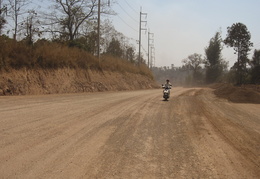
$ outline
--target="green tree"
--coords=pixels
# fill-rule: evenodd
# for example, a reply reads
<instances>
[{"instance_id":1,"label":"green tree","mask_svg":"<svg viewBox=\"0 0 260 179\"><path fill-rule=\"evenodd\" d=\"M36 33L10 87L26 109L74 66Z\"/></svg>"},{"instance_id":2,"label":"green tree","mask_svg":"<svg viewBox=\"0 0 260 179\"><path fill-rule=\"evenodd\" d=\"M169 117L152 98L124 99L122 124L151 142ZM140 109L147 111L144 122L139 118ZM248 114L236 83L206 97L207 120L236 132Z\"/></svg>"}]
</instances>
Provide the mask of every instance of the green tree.
<instances>
[{"instance_id":1,"label":"green tree","mask_svg":"<svg viewBox=\"0 0 260 179\"><path fill-rule=\"evenodd\" d=\"M128 47L126 51L126 60L131 61L129 62L134 62L135 52L133 48L134 47Z\"/></svg>"},{"instance_id":2,"label":"green tree","mask_svg":"<svg viewBox=\"0 0 260 179\"><path fill-rule=\"evenodd\" d=\"M89 35L86 36L87 42L87 51L94 55L97 54L97 40L96 40L98 37L98 35L96 31L93 31L87 34Z\"/></svg>"},{"instance_id":3,"label":"green tree","mask_svg":"<svg viewBox=\"0 0 260 179\"><path fill-rule=\"evenodd\" d=\"M224 41L225 44L230 47L233 47L238 56L237 57L237 62L234 64L233 69L235 69L237 73L237 84L240 85L245 82L244 81L247 73L246 65L249 61L247 57L250 50L250 47L254 45L250 42L251 36L251 35L247 28L244 24L240 23L236 23L229 27L227 28L228 32L226 39Z\"/></svg>"},{"instance_id":4,"label":"green tree","mask_svg":"<svg viewBox=\"0 0 260 179\"><path fill-rule=\"evenodd\" d=\"M220 32L216 32L215 36L214 37L210 39L209 46L205 48L206 62L205 60L206 74L206 82L209 83L213 83L217 81L227 67L227 62L224 61L221 56L222 47L221 43L222 43L221 35Z\"/></svg>"},{"instance_id":5,"label":"green tree","mask_svg":"<svg viewBox=\"0 0 260 179\"><path fill-rule=\"evenodd\" d=\"M259 84L260 82L260 50L256 50L255 49L254 54L252 58L252 61L250 62L251 68L251 82L257 84Z\"/></svg>"},{"instance_id":6,"label":"green tree","mask_svg":"<svg viewBox=\"0 0 260 179\"><path fill-rule=\"evenodd\" d=\"M96 55L97 47L97 35L96 31L91 31L93 32L89 32L88 34L81 37L73 40L74 41L69 41L69 47L76 47L84 50L87 51L93 55Z\"/></svg>"},{"instance_id":7,"label":"green tree","mask_svg":"<svg viewBox=\"0 0 260 179\"><path fill-rule=\"evenodd\" d=\"M201 70L202 70L202 66L205 61L202 59L202 55L195 53L191 55L186 59L182 60L182 63L183 61L185 67L190 71L192 71L192 79L193 83L200 83L201 80L202 82L202 75L203 77Z\"/></svg>"},{"instance_id":8,"label":"green tree","mask_svg":"<svg viewBox=\"0 0 260 179\"><path fill-rule=\"evenodd\" d=\"M123 54L123 48L122 50L121 45L119 41L113 38L111 42L110 42L108 47L106 51L106 53L112 55L112 56L121 58Z\"/></svg>"}]
</instances>

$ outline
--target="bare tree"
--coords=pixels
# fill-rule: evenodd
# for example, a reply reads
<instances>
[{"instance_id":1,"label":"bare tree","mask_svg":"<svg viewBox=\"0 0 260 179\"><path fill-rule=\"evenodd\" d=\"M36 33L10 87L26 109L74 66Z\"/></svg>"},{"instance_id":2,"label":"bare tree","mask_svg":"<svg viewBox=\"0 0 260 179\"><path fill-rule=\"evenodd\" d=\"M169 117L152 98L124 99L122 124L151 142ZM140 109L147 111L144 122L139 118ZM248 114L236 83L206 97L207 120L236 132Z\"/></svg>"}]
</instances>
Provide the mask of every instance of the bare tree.
<instances>
[{"instance_id":1,"label":"bare tree","mask_svg":"<svg viewBox=\"0 0 260 179\"><path fill-rule=\"evenodd\" d=\"M5 17L7 14L7 9L6 5L3 4L4 1L2 0L0 0L0 36L2 32L2 30L3 28L7 21L6 21Z\"/></svg>"},{"instance_id":2,"label":"bare tree","mask_svg":"<svg viewBox=\"0 0 260 179\"><path fill-rule=\"evenodd\" d=\"M9 2L9 9L10 7L9 11L14 21L14 33L13 37L15 41L17 38L18 29L19 21L18 23L19 19L19 15L20 16L26 13L26 9L25 9L30 3L30 1L28 0L8 0Z\"/></svg>"},{"instance_id":3,"label":"bare tree","mask_svg":"<svg viewBox=\"0 0 260 179\"><path fill-rule=\"evenodd\" d=\"M193 79L195 82L196 83L200 80L201 80L202 75L200 71L202 70L202 65L205 63L203 59L202 60L202 55L195 53L191 55L189 55L187 59L182 60L182 63L184 63L184 65L187 69L192 71L193 73Z\"/></svg>"},{"instance_id":4,"label":"bare tree","mask_svg":"<svg viewBox=\"0 0 260 179\"><path fill-rule=\"evenodd\" d=\"M98 0L51 0L52 3L53 1L53 12L50 14L45 14L48 22L44 23L50 26L49 27L47 31L56 34L58 33L60 37L61 38L72 41L78 37L83 34L82 28L90 21L95 21L96 19L98 4ZM111 14L112 13L107 3L103 2L101 5L102 9L101 13Z\"/></svg>"},{"instance_id":5,"label":"bare tree","mask_svg":"<svg viewBox=\"0 0 260 179\"><path fill-rule=\"evenodd\" d=\"M26 42L30 45L32 45L34 40L34 36L36 36L40 37L42 33L40 29L41 29L41 25L37 15L38 15L36 11L34 10L29 10L28 12L28 16L26 18L21 24L22 29L21 30L23 33L25 37Z\"/></svg>"}]
</instances>

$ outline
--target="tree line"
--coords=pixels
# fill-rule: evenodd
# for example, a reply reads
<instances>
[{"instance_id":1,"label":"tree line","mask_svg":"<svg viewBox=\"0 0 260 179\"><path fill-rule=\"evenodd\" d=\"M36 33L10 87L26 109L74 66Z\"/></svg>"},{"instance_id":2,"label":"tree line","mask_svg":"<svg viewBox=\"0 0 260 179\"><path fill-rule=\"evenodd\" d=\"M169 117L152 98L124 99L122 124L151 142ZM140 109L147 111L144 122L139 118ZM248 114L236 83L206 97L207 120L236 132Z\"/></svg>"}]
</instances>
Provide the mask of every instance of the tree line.
<instances>
[{"instance_id":1,"label":"tree line","mask_svg":"<svg viewBox=\"0 0 260 179\"><path fill-rule=\"evenodd\" d=\"M39 41L46 41L64 44L70 47L76 47L92 54L93 55L97 55L97 37L98 39L97 28L98 0L46 0L45 4L49 4L48 9L41 10L41 8L35 8L35 1L27 0L0 0L0 36L10 37L15 41L23 42L25 45L32 46ZM133 63L137 63L137 55L135 51L135 47L130 43L130 39L125 36L116 30L111 22L107 18L101 22L100 32L101 34L100 45L101 53L107 55L124 59ZM117 13L112 10L112 6L117 0L109 0L107 1L101 1L101 13L105 16L115 15ZM144 61L142 57L140 61Z\"/></svg>"},{"instance_id":2,"label":"tree line","mask_svg":"<svg viewBox=\"0 0 260 179\"><path fill-rule=\"evenodd\" d=\"M14 61L9 65L16 64L15 67L29 64L26 60L31 57L30 53L35 49L34 47L44 44L57 43L70 47L74 47L87 52L93 55L97 55L97 26L98 0L47 0L44 2L50 5L44 12L39 8L34 7L36 1L28 0L0 0L0 45L6 47L0 49L0 69L7 65L7 58L15 58L15 53L21 53L25 50L28 56L24 57L24 60ZM156 67L152 69L155 77L160 80L170 78L177 83L198 84L213 83L223 81L231 82L240 85L246 83L260 83L260 68L259 66L260 50L255 49L252 59L247 58L249 51L252 50L251 35L246 26L241 23L235 23L230 27L228 27L228 33L226 38L223 40L219 31L209 40L209 44L205 49L204 57L200 54L195 53L182 60L183 66L177 68L173 66L160 68ZM125 60L136 65L138 60L134 47L129 39L115 29L110 20L103 20L100 28L101 36L100 45L102 54ZM227 69L228 64L223 58L221 54L224 45L232 47L237 55L237 60L230 70ZM117 1L111 0L109 1L101 1L101 13L107 16L116 14L111 7ZM51 61L41 55L35 59L33 63L48 64L47 66L55 66ZM17 45L12 50L8 49L11 39L19 45L26 45L19 49ZM141 57L141 62L145 64L145 60ZM77 64L84 62L81 58ZM58 64L64 64L63 61ZM21 54L17 55L22 58ZM58 45L51 45L56 47Z\"/></svg>"},{"instance_id":3,"label":"tree line","mask_svg":"<svg viewBox=\"0 0 260 179\"><path fill-rule=\"evenodd\" d=\"M182 60L183 64L182 67L175 68L173 64L170 69L170 67L155 67L152 69L156 79L159 81L163 81L167 78L170 78L175 84L180 85L194 85L209 84L219 82L227 82L239 85L251 83L252 84L260 84L260 50L255 49L253 55L252 59L248 59L248 54L253 46L253 44L250 40L252 36L246 26L242 23L234 23L231 27L227 27L227 37L223 40L220 32L216 32L216 34L210 40L208 45L205 49L205 55L204 57L200 54L195 53L190 55L185 59ZM228 71L228 62L224 60L221 54L224 44L228 47L232 47L237 55L237 60L233 66Z\"/></svg>"}]
</instances>

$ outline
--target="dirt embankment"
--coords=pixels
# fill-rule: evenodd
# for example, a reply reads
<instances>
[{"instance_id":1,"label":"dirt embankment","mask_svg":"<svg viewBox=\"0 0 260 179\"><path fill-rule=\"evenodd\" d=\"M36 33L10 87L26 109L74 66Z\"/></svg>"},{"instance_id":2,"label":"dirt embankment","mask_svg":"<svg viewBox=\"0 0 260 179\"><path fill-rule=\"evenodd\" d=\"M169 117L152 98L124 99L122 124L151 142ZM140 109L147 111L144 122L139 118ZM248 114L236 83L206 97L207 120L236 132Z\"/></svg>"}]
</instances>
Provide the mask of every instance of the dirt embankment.
<instances>
[{"instance_id":1,"label":"dirt embankment","mask_svg":"<svg viewBox=\"0 0 260 179\"><path fill-rule=\"evenodd\" d=\"M239 103L249 103L260 104L260 86L258 85L245 85L240 87L234 86L230 84L217 84L211 87L215 89L214 94L219 97L222 98L224 98L232 102Z\"/></svg>"},{"instance_id":2,"label":"dirt embankment","mask_svg":"<svg viewBox=\"0 0 260 179\"><path fill-rule=\"evenodd\" d=\"M7 72L0 72L0 95L22 95L33 94L31 95L40 94L69 93L87 92L106 91L115 91L128 90L145 89L154 88L157 86L155 81L143 75L138 74L113 72L109 71L98 71L92 70L74 69L64 68L53 70L55 69L42 70L44 69L32 70L25 69L19 70L10 70Z\"/></svg>"}]
</instances>

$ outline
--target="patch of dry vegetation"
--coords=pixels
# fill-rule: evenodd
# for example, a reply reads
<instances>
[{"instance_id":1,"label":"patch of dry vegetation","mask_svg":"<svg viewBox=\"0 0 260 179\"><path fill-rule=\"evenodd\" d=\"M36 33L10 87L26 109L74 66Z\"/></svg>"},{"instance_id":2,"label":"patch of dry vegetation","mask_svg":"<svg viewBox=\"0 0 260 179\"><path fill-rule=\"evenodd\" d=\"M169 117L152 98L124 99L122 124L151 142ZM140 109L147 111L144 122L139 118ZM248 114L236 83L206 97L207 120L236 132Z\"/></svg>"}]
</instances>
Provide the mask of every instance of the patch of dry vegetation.
<instances>
[{"instance_id":1,"label":"patch of dry vegetation","mask_svg":"<svg viewBox=\"0 0 260 179\"><path fill-rule=\"evenodd\" d=\"M16 69L25 68L33 69L39 68L46 69L69 68L77 68L86 69L116 71L123 73L126 72L148 76L149 78L153 79L152 73L149 69L145 64L137 65L126 60L121 59L108 56L102 56L100 63L97 58L86 51L75 47L69 47L66 45L60 43L52 42L45 40L40 40L36 42L33 46L28 46L24 41L16 42L9 38L4 36L0 36L0 70Z\"/></svg>"},{"instance_id":2,"label":"patch of dry vegetation","mask_svg":"<svg viewBox=\"0 0 260 179\"><path fill-rule=\"evenodd\" d=\"M131 73L144 75L147 76L151 78L153 78L153 75L149 68L148 68L145 64L135 65L129 61L123 59L112 57L113 56L106 55L101 58L101 62L100 65L103 70L117 71L122 73L127 72Z\"/></svg>"}]
</instances>

